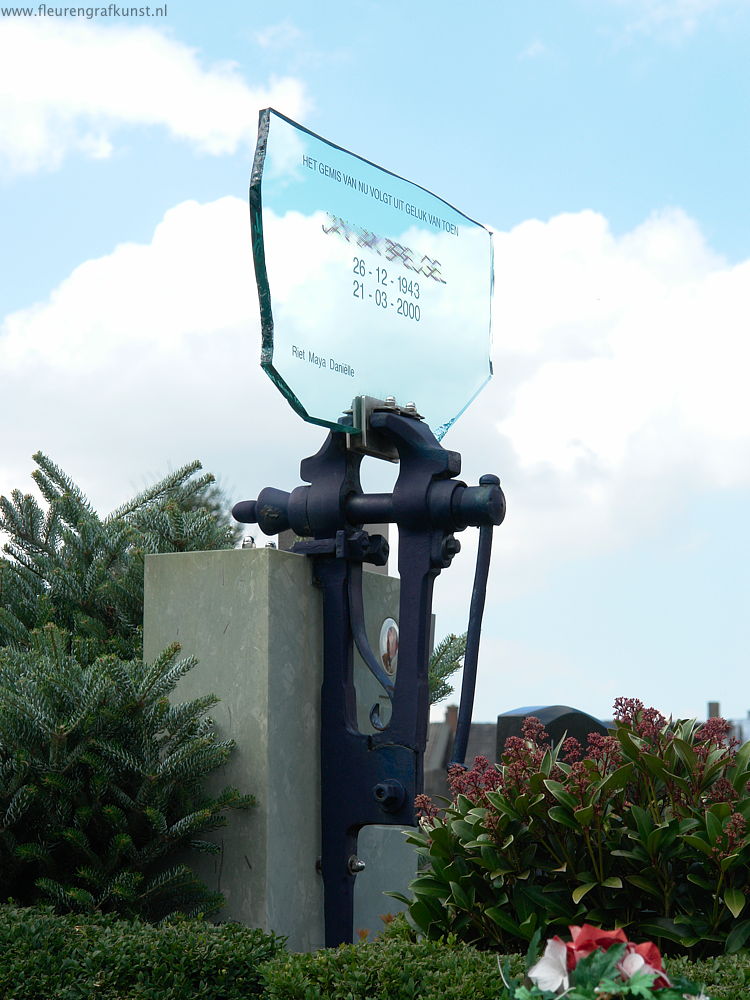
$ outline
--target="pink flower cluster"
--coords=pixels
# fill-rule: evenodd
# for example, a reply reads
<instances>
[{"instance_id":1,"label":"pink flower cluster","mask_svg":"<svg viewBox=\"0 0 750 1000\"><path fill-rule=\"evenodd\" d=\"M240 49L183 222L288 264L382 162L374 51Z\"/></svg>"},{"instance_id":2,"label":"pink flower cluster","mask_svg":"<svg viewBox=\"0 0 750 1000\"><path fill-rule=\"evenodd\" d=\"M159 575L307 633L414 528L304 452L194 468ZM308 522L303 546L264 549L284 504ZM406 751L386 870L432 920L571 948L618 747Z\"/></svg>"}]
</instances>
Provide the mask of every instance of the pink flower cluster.
<instances>
[{"instance_id":1,"label":"pink flower cluster","mask_svg":"<svg viewBox=\"0 0 750 1000\"><path fill-rule=\"evenodd\" d=\"M653 708L647 708L639 699L619 697L614 701L614 717L617 722L624 723L631 727L638 735L652 742L658 742L667 724L667 719L657 710Z\"/></svg>"},{"instance_id":2,"label":"pink flower cluster","mask_svg":"<svg viewBox=\"0 0 750 1000\"><path fill-rule=\"evenodd\" d=\"M544 954L528 973L530 978L540 989L553 991L569 989L569 973L574 970L579 961L598 949L606 951L615 943L626 943L626 951L616 966L623 980L627 981L635 972L642 970L654 973L656 977L653 984L657 990L672 985L664 970L659 949L651 942L636 944L629 941L622 929L607 931L585 924L581 926L570 926L572 941L565 942L557 936L548 940Z\"/></svg>"}]
</instances>

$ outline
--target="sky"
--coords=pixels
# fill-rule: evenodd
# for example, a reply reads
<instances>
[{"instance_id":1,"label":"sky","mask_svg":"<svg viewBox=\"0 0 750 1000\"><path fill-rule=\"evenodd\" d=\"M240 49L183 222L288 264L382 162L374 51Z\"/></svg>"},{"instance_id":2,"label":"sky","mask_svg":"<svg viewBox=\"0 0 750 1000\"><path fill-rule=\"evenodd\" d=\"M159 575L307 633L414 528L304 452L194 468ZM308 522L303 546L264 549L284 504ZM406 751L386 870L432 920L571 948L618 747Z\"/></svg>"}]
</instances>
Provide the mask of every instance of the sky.
<instances>
[{"instance_id":1,"label":"sky","mask_svg":"<svg viewBox=\"0 0 750 1000\"><path fill-rule=\"evenodd\" d=\"M474 718L484 722L521 705L567 704L607 719L617 696L635 697L676 717L705 717L707 701L719 701L724 716L741 719L748 713L750 429L750 257L749 0L468 0L464 5L360 0L199 3L173 0L162 8L2 8L0 14L0 493L31 489L32 453L41 450L67 471L103 514L176 467L198 457L233 500L253 498L264 486L298 486L299 461L322 444L323 430L300 421L259 367L260 324L250 245L247 192L260 108L270 106L331 141L428 189L493 231L495 270L492 333L493 379L446 435L444 445L461 453L466 483L490 471L500 476L509 508L495 535ZM461 553L435 583L437 635L466 629L476 538L467 530ZM382 489L397 470L373 459L363 473L366 489Z\"/></svg>"}]
</instances>

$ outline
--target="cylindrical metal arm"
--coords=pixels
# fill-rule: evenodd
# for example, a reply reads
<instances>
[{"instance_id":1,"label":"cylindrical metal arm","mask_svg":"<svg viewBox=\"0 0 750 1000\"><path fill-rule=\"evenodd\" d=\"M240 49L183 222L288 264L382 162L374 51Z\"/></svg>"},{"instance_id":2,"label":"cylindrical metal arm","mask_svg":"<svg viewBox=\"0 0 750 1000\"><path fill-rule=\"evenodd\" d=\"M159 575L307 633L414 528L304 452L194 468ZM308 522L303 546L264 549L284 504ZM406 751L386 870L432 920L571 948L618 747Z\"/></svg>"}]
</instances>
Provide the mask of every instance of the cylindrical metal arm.
<instances>
[{"instance_id":1,"label":"cylindrical metal arm","mask_svg":"<svg viewBox=\"0 0 750 1000\"><path fill-rule=\"evenodd\" d=\"M235 504L232 509L232 516L237 522L250 524L257 523L256 508L257 501L253 500L241 501Z\"/></svg>"},{"instance_id":2,"label":"cylindrical metal arm","mask_svg":"<svg viewBox=\"0 0 750 1000\"><path fill-rule=\"evenodd\" d=\"M370 524L389 523L394 520L393 499L391 493L379 493L375 494L353 494L346 499L346 513L348 521L353 524Z\"/></svg>"},{"instance_id":3,"label":"cylindrical metal arm","mask_svg":"<svg viewBox=\"0 0 750 1000\"><path fill-rule=\"evenodd\" d=\"M432 483L427 499L427 511L419 504L412 512L410 502L394 501L393 495L382 493L349 495L344 502L343 518L351 525L398 522L418 517L422 521L426 514L432 524L450 530L462 530L469 526L499 525L505 516L505 499L496 476L483 476L479 486L470 487L452 480L439 480ZM314 534L317 529L307 509L308 487L299 487L291 493L268 487L261 491L257 501L244 501L235 505L232 512L235 519L244 523L258 523L264 533L272 535L293 527L298 534Z\"/></svg>"},{"instance_id":4,"label":"cylindrical metal arm","mask_svg":"<svg viewBox=\"0 0 750 1000\"><path fill-rule=\"evenodd\" d=\"M257 501L245 501L237 503L233 508L232 513L235 520L245 523L257 523L265 534L276 534L289 528L288 508L290 493L270 487L261 490Z\"/></svg>"}]
</instances>

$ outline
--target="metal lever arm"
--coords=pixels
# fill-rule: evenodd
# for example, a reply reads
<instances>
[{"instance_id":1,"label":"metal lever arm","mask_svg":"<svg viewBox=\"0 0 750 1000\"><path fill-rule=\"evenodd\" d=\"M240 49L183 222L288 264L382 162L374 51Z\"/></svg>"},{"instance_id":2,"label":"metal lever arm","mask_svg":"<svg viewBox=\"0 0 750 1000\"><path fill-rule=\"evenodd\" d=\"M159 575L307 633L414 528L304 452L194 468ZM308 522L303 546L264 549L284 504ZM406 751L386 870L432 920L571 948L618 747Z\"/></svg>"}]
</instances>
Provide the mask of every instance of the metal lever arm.
<instances>
[{"instance_id":1,"label":"metal lever arm","mask_svg":"<svg viewBox=\"0 0 750 1000\"><path fill-rule=\"evenodd\" d=\"M480 527L476 567L471 602L463 669L462 687L451 764L464 765L473 712L480 638L491 552L493 525Z\"/></svg>"}]
</instances>

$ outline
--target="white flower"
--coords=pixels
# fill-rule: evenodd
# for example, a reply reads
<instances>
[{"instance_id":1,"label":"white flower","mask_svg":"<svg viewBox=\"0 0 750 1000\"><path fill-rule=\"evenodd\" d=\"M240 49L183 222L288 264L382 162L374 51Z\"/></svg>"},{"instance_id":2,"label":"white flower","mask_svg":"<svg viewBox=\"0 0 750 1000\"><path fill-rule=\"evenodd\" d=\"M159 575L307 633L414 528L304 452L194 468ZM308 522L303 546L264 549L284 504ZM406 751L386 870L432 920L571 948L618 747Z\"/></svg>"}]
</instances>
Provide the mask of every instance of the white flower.
<instances>
[{"instance_id":1,"label":"white flower","mask_svg":"<svg viewBox=\"0 0 750 1000\"><path fill-rule=\"evenodd\" d=\"M623 975L623 978L627 980L646 964L644 958L639 954L634 952L630 952L623 957L621 961L617 963L617 967Z\"/></svg>"},{"instance_id":2,"label":"white flower","mask_svg":"<svg viewBox=\"0 0 750 1000\"><path fill-rule=\"evenodd\" d=\"M617 968L625 980L630 979L637 971L641 970L653 974L658 982L670 984L665 972L652 966L644 959L642 955L634 951L629 951L624 956L617 964ZM709 998L703 998L703 1000L709 1000ZM695 998L695 1000L700 1000L700 998Z\"/></svg>"},{"instance_id":3,"label":"white flower","mask_svg":"<svg viewBox=\"0 0 750 1000\"><path fill-rule=\"evenodd\" d=\"M569 985L569 980L567 968L567 950L564 942L555 936L547 942L544 954L528 971L529 977L536 986L543 990L556 991L562 988L567 989Z\"/></svg>"}]
</instances>

